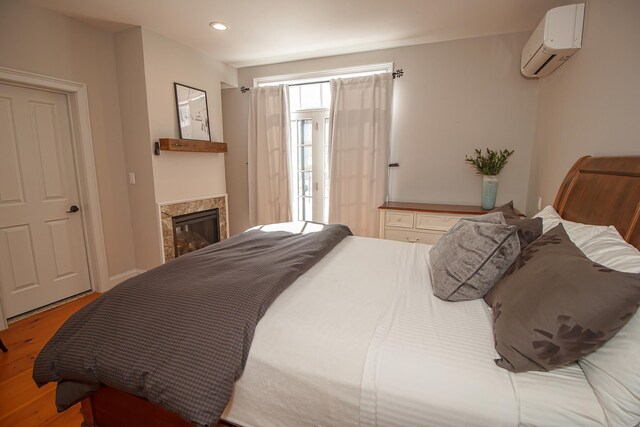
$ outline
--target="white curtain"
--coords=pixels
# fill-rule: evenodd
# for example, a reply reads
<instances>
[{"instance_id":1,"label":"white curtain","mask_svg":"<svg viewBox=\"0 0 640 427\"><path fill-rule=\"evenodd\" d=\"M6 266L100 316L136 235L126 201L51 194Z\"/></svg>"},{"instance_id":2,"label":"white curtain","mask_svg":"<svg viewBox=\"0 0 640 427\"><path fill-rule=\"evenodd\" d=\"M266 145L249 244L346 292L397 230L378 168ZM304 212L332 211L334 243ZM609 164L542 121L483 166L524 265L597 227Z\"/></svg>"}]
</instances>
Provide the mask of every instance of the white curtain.
<instances>
[{"instance_id":1,"label":"white curtain","mask_svg":"<svg viewBox=\"0 0 640 427\"><path fill-rule=\"evenodd\" d=\"M332 103L330 113L330 139L329 222L347 224L355 235L362 236L377 237L379 232L379 216L377 208L385 201L387 184L393 81L391 73L370 76L331 80Z\"/></svg>"},{"instance_id":2,"label":"white curtain","mask_svg":"<svg viewBox=\"0 0 640 427\"><path fill-rule=\"evenodd\" d=\"M289 176L289 125L288 88L285 84L278 86L258 87L251 89L251 106L249 116L248 158L249 202L249 219L252 226L266 224L291 221L291 190Z\"/></svg>"}]
</instances>

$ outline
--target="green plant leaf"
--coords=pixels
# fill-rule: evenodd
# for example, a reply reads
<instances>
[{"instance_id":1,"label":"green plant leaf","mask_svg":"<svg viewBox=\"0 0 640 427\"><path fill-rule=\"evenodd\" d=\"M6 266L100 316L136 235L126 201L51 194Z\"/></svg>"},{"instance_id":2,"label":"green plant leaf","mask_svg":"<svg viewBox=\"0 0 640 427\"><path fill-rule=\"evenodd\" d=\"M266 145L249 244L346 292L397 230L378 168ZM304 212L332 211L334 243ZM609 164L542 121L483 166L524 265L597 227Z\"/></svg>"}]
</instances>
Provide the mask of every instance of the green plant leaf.
<instances>
[{"instance_id":1,"label":"green plant leaf","mask_svg":"<svg viewBox=\"0 0 640 427\"><path fill-rule=\"evenodd\" d=\"M507 163L509 158L515 151L506 149L502 150L494 150L487 148L486 150L486 154L483 154L481 149L475 149L475 154L471 156L465 156L465 161L476 169L477 173L483 175L498 175Z\"/></svg>"}]
</instances>

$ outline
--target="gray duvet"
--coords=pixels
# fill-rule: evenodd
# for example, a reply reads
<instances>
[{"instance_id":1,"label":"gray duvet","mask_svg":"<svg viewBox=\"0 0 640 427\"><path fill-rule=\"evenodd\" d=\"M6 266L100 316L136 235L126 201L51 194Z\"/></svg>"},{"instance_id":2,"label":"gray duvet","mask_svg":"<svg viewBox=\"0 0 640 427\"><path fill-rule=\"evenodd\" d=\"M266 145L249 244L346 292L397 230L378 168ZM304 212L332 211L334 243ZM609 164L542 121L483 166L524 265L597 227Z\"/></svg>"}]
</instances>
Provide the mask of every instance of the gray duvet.
<instances>
[{"instance_id":1,"label":"gray duvet","mask_svg":"<svg viewBox=\"0 0 640 427\"><path fill-rule=\"evenodd\" d=\"M228 402L235 382L243 372L257 323L274 300L298 277L310 268L351 232L345 225L329 225L319 232L303 234L278 231L268 232L253 230L184 256L122 283L73 315L58 331L37 357L32 375L39 387L49 382L58 382L57 401L59 410L65 409L104 384L144 398L201 426L215 425Z\"/></svg>"}]
</instances>

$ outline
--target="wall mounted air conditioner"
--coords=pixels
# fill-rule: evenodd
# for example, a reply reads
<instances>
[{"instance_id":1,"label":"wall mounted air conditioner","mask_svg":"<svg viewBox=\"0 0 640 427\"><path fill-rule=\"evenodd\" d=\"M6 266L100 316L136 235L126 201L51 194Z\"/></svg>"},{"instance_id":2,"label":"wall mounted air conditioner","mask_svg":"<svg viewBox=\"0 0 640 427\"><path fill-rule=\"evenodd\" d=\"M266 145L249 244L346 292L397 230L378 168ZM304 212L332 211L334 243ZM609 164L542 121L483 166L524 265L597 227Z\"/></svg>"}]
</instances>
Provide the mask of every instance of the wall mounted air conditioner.
<instances>
[{"instance_id":1,"label":"wall mounted air conditioner","mask_svg":"<svg viewBox=\"0 0 640 427\"><path fill-rule=\"evenodd\" d=\"M558 68L576 52L581 46L585 4L574 4L553 8L547 12L523 48L521 60L521 73L527 77L543 77L548 75Z\"/></svg>"}]
</instances>

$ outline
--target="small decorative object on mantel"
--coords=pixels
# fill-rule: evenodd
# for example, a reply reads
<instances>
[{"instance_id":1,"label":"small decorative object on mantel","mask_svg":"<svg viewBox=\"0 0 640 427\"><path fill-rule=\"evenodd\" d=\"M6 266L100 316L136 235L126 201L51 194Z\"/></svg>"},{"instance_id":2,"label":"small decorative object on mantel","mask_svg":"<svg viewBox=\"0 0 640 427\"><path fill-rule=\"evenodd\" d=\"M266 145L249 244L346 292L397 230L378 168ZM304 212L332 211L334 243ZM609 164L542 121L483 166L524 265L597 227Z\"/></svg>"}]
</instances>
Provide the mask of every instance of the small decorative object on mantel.
<instances>
[{"instance_id":1,"label":"small decorative object on mantel","mask_svg":"<svg viewBox=\"0 0 640 427\"><path fill-rule=\"evenodd\" d=\"M465 155L465 161L474 167L479 175L483 175L482 200L482 208L486 210L490 210L494 208L496 199L498 182L498 175L507 163L508 159L514 152L514 150L509 151L508 149L500 150L495 151L487 148L487 153L483 154L481 149L475 149L475 154L470 157Z\"/></svg>"},{"instance_id":2,"label":"small decorative object on mantel","mask_svg":"<svg viewBox=\"0 0 640 427\"><path fill-rule=\"evenodd\" d=\"M175 90L178 120L180 131L180 138L186 140L194 140L211 141L207 100L205 91L177 83L174 83Z\"/></svg>"}]
</instances>

